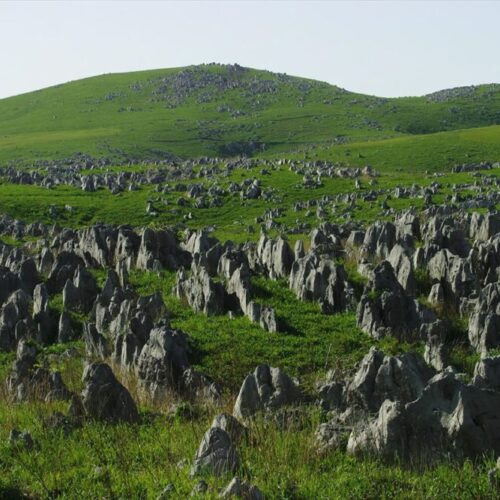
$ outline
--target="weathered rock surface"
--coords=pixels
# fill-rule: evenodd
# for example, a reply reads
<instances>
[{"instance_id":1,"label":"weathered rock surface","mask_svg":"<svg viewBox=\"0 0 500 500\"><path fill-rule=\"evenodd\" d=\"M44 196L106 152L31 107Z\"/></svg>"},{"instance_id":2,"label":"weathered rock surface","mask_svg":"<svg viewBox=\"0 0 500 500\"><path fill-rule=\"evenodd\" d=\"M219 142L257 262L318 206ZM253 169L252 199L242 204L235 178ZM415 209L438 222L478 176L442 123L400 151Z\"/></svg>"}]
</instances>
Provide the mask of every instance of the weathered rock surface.
<instances>
[{"instance_id":1,"label":"weathered rock surface","mask_svg":"<svg viewBox=\"0 0 500 500\"><path fill-rule=\"evenodd\" d=\"M204 268L193 264L190 276L184 270L180 270L177 275L175 290L176 295L181 299L185 299L188 303L195 311L204 313L209 316L223 314L225 307L225 291L223 286L212 279Z\"/></svg>"},{"instance_id":2,"label":"weathered rock surface","mask_svg":"<svg viewBox=\"0 0 500 500\"><path fill-rule=\"evenodd\" d=\"M474 371L474 375L473 384L479 388L490 389L497 391L500 391L500 356L483 358L477 362Z\"/></svg>"},{"instance_id":3,"label":"weathered rock surface","mask_svg":"<svg viewBox=\"0 0 500 500\"><path fill-rule=\"evenodd\" d=\"M433 312L405 293L403 288L396 278L394 271L389 262L384 261L374 269L373 274L366 287L357 309L357 322L359 327L368 334L377 339L390 335L406 341L426 338L437 329L441 328L439 321Z\"/></svg>"},{"instance_id":4,"label":"weathered rock surface","mask_svg":"<svg viewBox=\"0 0 500 500\"><path fill-rule=\"evenodd\" d=\"M415 400L420 396L430 378L434 375L435 371L427 365L421 357L414 353L409 353L399 356L387 356L381 351L373 346L361 362L355 375L346 388L346 405L358 407L369 412L376 412L385 400L408 402Z\"/></svg>"},{"instance_id":5,"label":"weathered rock surface","mask_svg":"<svg viewBox=\"0 0 500 500\"><path fill-rule=\"evenodd\" d=\"M292 266L289 281L291 290L294 290L299 299L319 302L323 312L328 313L343 312L354 303L354 292L347 280L347 275L343 267L328 259L324 259L311 252L294 262Z\"/></svg>"},{"instance_id":6,"label":"weathered rock surface","mask_svg":"<svg viewBox=\"0 0 500 500\"><path fill-rule=\"evenodd\" d=\"M237 477L234 477L231 481L221 493L219 497L224 499L237 498L245 500L263 500L264 496L256 486L248 482Z\"/></svg>"},{"instance_id":7,"label":"weathered rock surface","mask_svg":"<svg viewBox=\"0 0 500 500\"><path fill-rule=\"evenodd\" d=\"M479 353L485 353L490 349L495 348L500 346L500 284L496 283L492 283L482 289L473 312L469 319L468 335L471 344Z\"/></svg>"},{"instance_id":8,"label":"weathered rock surface","mask_svg":"<svg viewBox=\"0 0 500 500\"><path fill-rule=\"evenodd\" d=\"M118 382L111 369L106 363L91 363L85 367L82 379L85 385L82 394L82 402L87 415L91 418L98 420L110 422L117 422L122 421L132 423L139 421L139 414L135 403L129 392L123 385Z\"/></svg>"},{"instance_id":9,"label":"weathered rock surface","mask_svg":"<svg viewBox=\"0 0 500 500\"><path fill-rule=\"evenodd\" d=\"M154 399L160 398L169 390L177 391L181 389L183 372L190 367L187 357L188 346L187 345L187 337L182 331L171 329L165 326L155 328L150 332L149 337L139 356L137 366L137 373L140 385L149 392Z\"/></svg>"},{"instance_id":10,"label":"weathered rock surface","mask_svg":"<svg viewBox=\"0 0 500 500\"><path fill-rule=\"evenodd\" d=\"M406 404L396 401L385 400L375 420L352 432L348 445L348 452L355 454L373 453L386 459L417 460L432 460L441 455L452 456L459 458L474 458L490 452L496 454L500 453L500 393L488 390L483 390L463 382L453 372L442 372L431 379L422 393L416 400Z\"/></svg>"},{"instance_id":11,"label":"weathered rock surface","mask_svg":"<svg viewBox=\"0 0 500 500\"><path fill-rule=\"evenodd\" d=\"M259 412L273 410L277 409L283 406L298 404L301 399L301 394L295 382L278 368L270 367L266 365L260 365L255 369L254 373L247 376L244 381L241 388L233 410L233 415L238 418L243 419L250 417Z\"/></svg>"},{"instance_id":12,"label":"weathered rock surface","mask_svg":"<svg viewBox=\"0 0 500 500\"><path fill-rule=\"evenodd\" d=\"M202 473L209 473L217 476L221 476L230 473L235 473L238 468L240 463L239 456L231 441L229 434L219 427L211 427L205 434L196 453L191 471L191 476L195 476Z\"/></svg>"}]
</instances>

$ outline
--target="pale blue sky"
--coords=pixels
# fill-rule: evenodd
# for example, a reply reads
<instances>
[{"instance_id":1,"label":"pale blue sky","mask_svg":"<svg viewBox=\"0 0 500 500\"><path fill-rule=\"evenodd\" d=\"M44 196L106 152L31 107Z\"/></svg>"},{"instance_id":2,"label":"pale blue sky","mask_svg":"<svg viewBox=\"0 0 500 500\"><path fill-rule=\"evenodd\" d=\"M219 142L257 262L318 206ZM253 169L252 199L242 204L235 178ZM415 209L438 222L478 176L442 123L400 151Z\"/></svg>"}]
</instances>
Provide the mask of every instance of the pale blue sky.
<instances>
[{"instance_id":1,"label":"pale blue sky","mask_svg":"<svg viewBox=\"0 0 500 500\"><path fill-rule=\"evenodd\" d=\"M351 90L383 96L419 95L443 88L480 83L500 82L500 1L390 2L243 1L163 2L104 1L29 2L0 0L0 98L96 74L189 65L205 62L234 63L327 81Z\"/></svg>"}]
</instances>

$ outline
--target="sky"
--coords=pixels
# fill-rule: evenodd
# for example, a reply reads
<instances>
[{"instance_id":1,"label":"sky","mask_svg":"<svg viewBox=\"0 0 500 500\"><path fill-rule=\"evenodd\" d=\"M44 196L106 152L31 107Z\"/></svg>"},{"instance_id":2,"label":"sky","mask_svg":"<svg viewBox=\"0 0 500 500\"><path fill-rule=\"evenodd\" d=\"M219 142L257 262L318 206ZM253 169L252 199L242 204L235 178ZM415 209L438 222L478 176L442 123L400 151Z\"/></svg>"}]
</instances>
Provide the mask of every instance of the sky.
<instances>
[{"instance_id":1,"label":"sky","mask_svg":"<svg viewBox=\"0 0 500 500\"><path fill-rule=\"evenodd\" d=\"M474 84L500 82L500 1L329 1L154 1L14 1L0 0L0 98L98 74L183 66L211 62L232 63L326 81L354 91L387 97L420 95L445 88Z\"/></svg>"}]
</instances>

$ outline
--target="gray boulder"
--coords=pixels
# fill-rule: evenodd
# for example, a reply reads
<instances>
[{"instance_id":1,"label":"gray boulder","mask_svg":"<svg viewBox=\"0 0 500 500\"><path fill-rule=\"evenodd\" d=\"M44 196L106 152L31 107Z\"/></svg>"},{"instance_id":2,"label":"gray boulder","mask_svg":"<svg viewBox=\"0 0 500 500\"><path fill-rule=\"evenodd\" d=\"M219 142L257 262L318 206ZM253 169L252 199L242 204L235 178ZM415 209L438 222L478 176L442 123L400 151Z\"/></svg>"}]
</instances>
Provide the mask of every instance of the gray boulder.
<instances>
[{"instance_id":1,"label":"gray boulder","mask_svg":"<svg viewBox=\"0 0 500 500\"><path fill-rule=\"evenodd\" d=\"M493 357L483 358L475 364L473 384L479 388L490 389L497 391L500 391L500 356L495 356Z\"/></svg>"},{"instance_id":2,"label":"gray boulder","mask_svg":"<svg viewBox=\"0 0 500 500\"><path fill-rule=\"evenodd\" d=\"M470 237L474 240L487 240L496 234L500 232L500 213L490 213L483 215L476 212L472 214L470 226Z\"/></svg>"},{"instance_id":3,"label":"gray boulder","mask_svg":"<svg viewBox=\"0 0 500 500\"><path fill-rule=\"evenodd\" d=\"M45 284L42 283L35 286L33 293L33 321L37 329L37 340L42 344L47 344L55 340L55 327L49 307L49 296Z\"/></svg>"},{"instance_id":4,"label":"gray boulder","mask_svg":"<svg viewBox=\"0 0 500 500\"><path fill-rule=\"evenodd\" d=\"M435 371L427 365L421 357L414 353L407 353L400 356L387 356L375 347L372 347L369 352L362 360L355 375L346 388L346 400L348 406L353 406L369 412L377 412L385 400L408 402L415 400L421 394L430 378L434 375Z\"/></svg>"},{"instance_id":5,"label":"gray boulder","mask_svg":"<svg viewBox=\"0 0 500 500\"><path fill-rule=\"evenodd\" d=\"M83 337L85 344L87 357L94 358L104 359L110 355L110 350L109 343L105 337L97 331L94 323L85 322L83 326Z\"/></svg>"},{"instance_id":6,"label":"gray boulder","mask_svg":"<svg viewBox=\"0 0 500 500\"><path fill-rule=\"evenodd\" d=\"M301 400L301 394L295 382L278 368L270 367L266 365L259 365L254 372L246 377L240 389L233 411L233 415L237 418L244 419L252 416L258 412L275 410L283 406L298 404Z\"/></svg>"},{"instance_id":7,"label":"gray boulder","mask_svg":"<svg viewBox=\"0 0 500 500\"><path fill-rule=\"evenodd\" d=\"M403 288L396 278L394 271L390 263L384 260L374 270L359 303L357 311L357 323L360 328L374 338L379 339L387 335L394 336L402 340L409 341L420 339L426 339L429 334L442 327L433 312L405 293Z\"/></svg>"},{"instance_id":8,"label":"gray boulder","mask_svg":"<svg viewBox=\"0 0 500 500\"><path fill-rule=\"evenodd\" d=\"M79 265L72 280L67 279L63 291L63 304L66 309L78 311L84 313L89 313L99 292L95 278L83 267Z\"/></svg>"},{"instance_id":9,"label":"gray boulder","mask_svg":"<svg viewBox=\"0 0 500 500\"><path fill-rule=\"evenodd\" d=\"M182 389L182 380L183 374L190 366L187 357L187 352L188 348L186 335L181 330L174 330L165 326L161 326L151 330L149 338L140 353L137 364L137 373L140 386L150 394L153 399L163 398L169 390L177 391Z\"/></svg>"},{"instance_id":10,"label":"gray boulder","mask_svg":"<svg viewBox=\"0 0 500 500\"><path fill-rule=\"evenodd\" d=\"M257 255L260 265L266 274L272 279L276 279L288 277L294 258L294 254L287 241L280 236L275 240L269 239L266 235L262 235L259 240L257 247Z\"/></svg>"},{"instance_id":11,"label":"gray boulder","mask_svg":"<svg viewBox=\"0 0 500 500\"><path fill-rule=\"evenodd\" d=\"M225 291L223 285L212 280L204 268L193 264L191 271L191 275L188 276L186 272L182 269L177 273L176 283L174 291L178 298L186 300L193 309L198 312L202 312L209 316L223 314L225 307Z\"/></svg>"},{"instance_id":12,"label":"gray boulder","mask_svg":"<svg viewBox=\"0 0 500 500\"><path fill-rule=\"evenodd\" d=\"M384 259L387 258L396 241L396 227L391 222L377 221L367 228L364 239L363 244L361 248L364 255L368 257L375 257Z\"/></svg>"},{"instance_id":13,"label":"gray boulder","mask_svg":"<svg viewBox=\"0 0 500 500\"><path fill-rule=\"evenodd\" d=\"M23 290L19 289L11 294L0 311L0 351L5 351L14 350L17 338L16 332L18 328L25 320L29 320L30 312L31 298Z\"/></svg>"},{"instance_id":14,"label":"gray boulder","mask_svg":"<svg viewBox=\"0 0 500 500\"><path fill-rule=\"evenodd\" d=\"M415 295L416 283L413 271L412 261L411 260L406 249L401 244L395 244L392 249L387 259L392 266L399 282L408 295Z\"/></svg>"},{"instance_id":15,"label":"gray boulder","mask_svg":"<svg viewBox=\"0 0 500 500\"><path fill-rule=\"evenodd\" d=\"M82 380L85 386L82 392L82 400L83 406L88 416L97 420L109 422L118 422L122 421L132 423L139 421L139 416L135 402L126 388L118 382L111 369L106 363L91 363L85 367Z\"/></svg>"},{"instance_id":16,"label":"gray boulder","mask_svg":"<svg viewBox=\"0 0 500 500\"><path fill-rule=\"evenodd\" d=\"M230 473L234 474L238 468L240 463L239 456L231 441L229 434L219 427L211 427L205 434L196 453L190 475L193 477L200 474L209 473L217 476L221 476Z\"/></svg>"},{"instance_id":17,"label":"gray boulder","mask_svg":"<svg viewBox=\"0 0 500 500\"><path fill-rule=\"evenodd\" d=\"M294 262L291 269L289 281L290 288L295 291L297 297L301 300L315 301L319 303L323 312L328 313L342 312L354 303L354 292L347 280L347 275L342 265L337 264L331 260L322 258L311 252Z\"/></svg>"},{"instance_id":18,"label":"gray boulder","mask_svg":"<svg viewBox=\"0 0 500 500\"><path fill-rule=\"evenodd\" d=\"M440 456L474 459L487 453L493 453L497 455L500 451L500 394L490 390L483 390L463 382L452 371L440 373L432 378L418 399L406 404L388 400L383 403L376 418L352 432L348 445L348 452L356 455L368 453L377 455L385 459L409 461L434 460Z\"/></svg>"},{"instance_id":19,"label":"gray boulder","mask_svg":"<svg viewBox=\"0 0 500 500\"><path fill-rule=\"evenodd\" d=\"M446 303L457 308L459 307L461 299L477 295L479 288L478 280L471 263L469 259L462 258L453 254L448 249L442 249L428 262L428 269L430 277L435 282L439 283L443 286L444 299Z\"/></svg>"},{"instance_id":20,"label":"gray boulder","mask_svg":"<svg viewBox=\"0 0 500 500\"><path fill-rule=\"evenodd\" d=\"M425 346L424 356L424 360L437 371L441 371L445 369L449 364L449 354L447 346L446 346L442 335L434 334L436 335L430 335L427 340Z\"/></svg>"},{"instance_id":21,"label":"gray boulder","mask_svg":"<svg viewBox=\"0 0 500 500\"><path fill-rule=\"evenodd\" d=\"M219 498L228 499L233 498L237 498L245 500L263 500L264 496L258 488L247 481L241 479L235 476L231 481L221 493Z\"/></svg>"},{"instance_id":22,"label":"gray boulder","mask_svg":"<svg viewBox=\"0 0 500 500\"><path fill-rule=\"evenodd\" d=\"M227 432L230 437L232 442L237 443L247 436L248 430L245 426L240 423L236 418L229 414L225 413L222 413L215 416L211 426L212 428L217 427L222 429Z\"/></svg>"},{"instance_id":23,"label":"gray boulder","mask_svg":"<svg viewBox=\"0 0 500 500\"><path fill-rule=\"evenodd\" d=\"M75 333L73 329L70 315L67 312L63 311L60 316L58 324L58 343L65 343L75 339Z\"/></svg>"},{"instance_id":24,"label":"gray boulder","mask_svg":"<svg viewBox=\"0 0 500 500\"><path fill-rule=\"evenodd\" d=\"M492 283L483 288L480 293L474 310L469 319L468 332L469 341L476 350L481 353L485 353L490 349L500 347L500 284L496 283Z\"/></svg>"}]
</instances>

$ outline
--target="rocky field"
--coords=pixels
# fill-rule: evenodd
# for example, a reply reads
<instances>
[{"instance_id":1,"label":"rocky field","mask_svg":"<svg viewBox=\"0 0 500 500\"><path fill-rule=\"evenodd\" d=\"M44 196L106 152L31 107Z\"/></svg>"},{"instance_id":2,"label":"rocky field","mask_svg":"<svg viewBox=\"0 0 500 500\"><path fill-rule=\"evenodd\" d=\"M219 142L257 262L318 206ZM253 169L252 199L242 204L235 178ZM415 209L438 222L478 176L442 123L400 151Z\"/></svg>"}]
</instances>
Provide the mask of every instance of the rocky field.
<instances>
[{"instance_id":1,"label":"rocky field","mask_svg":"<svg viewBox=\"0 0 500 500\"><path fill-rule=\"evenodd\" d=\"M499 295L497 164L464 164L445 174L426 174L420 183L392 185L393 178L372 168L350 169L323 162L288 160L218 160L119 168L88 158L62 166L2 169L3 188L59 194L92 202L104 195L118 201L135 194L143 209L131 214L131 225L99 222L87 226L76 218L80 207L54 204L42 209L38 196L19 198L31 222L4 215L0 221L1 245L0 346L2 350L2 491L4 496L129 497L242 496L246 498L309 498L401 496L434 497L451 490L458 496L497 496L496 457L500 450L500 367L497 305ZM202 220L237 204L242 215L238 230ZM296 194L309 194L300 200L286 198L294 191L265 180L292 176ZM267 208L253 220L248 218L265 204ZM235 232L235 242L217 237ZM163 220L178 217L169 229ZM356 216L356 206L363 207L363 217Z\"/></svg>"},{"instance_id":2,"label":"rocky field","mask_svg":"<svg viewBox=\"0 0 500 500\"><path fill-rule=\"evenodd\" d=\"M353 94L326 84L232 66L212 66L103 77L56 88L0 101L0 130L8 131L0 143L0 253L0 498L242 498L246 499L415 498L498 498L500 492L500 330L500 148L498 138L497 85L454 89L419 98L387 100ZM80 126L82 112L93 116L85 135L69 138L79 130L50 131L49 137L37 135L53 100L71 105L53 119ZM164 112L178 123L171 153L152 148ZM138 115L150 121L137 136L120 121ZM103 143L89 141L99 118L107 120Z\"/></svg>"}]
</instances>

